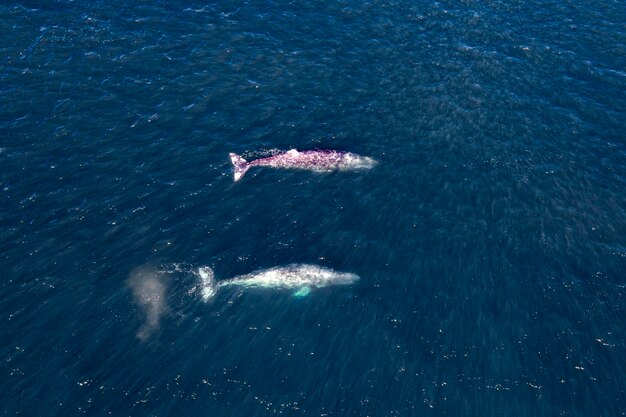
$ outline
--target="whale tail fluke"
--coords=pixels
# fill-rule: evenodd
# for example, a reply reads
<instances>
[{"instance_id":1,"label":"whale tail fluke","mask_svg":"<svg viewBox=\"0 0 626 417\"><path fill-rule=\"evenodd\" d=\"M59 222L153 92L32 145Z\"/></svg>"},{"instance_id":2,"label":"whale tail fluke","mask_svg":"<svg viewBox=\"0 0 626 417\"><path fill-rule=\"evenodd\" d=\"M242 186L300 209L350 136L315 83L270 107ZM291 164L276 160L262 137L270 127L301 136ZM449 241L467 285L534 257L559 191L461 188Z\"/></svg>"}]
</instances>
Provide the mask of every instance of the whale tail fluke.
<instances>
[{"instance_id":1,"label":"whale tail fluke","mask_svg":"<svg viewBox=\"0 0 626 417\"><path fill-rule=\"evenodd\" d=\"M203 300L207 302L214 297L216 293L218 288L217 283L215 279L214 274L212 269L208 267L200 267L198 271L201 281L201 292Z\"/></svg>"},{"instance_id":2,"label":"whale tail fluke","mask_svg":"<svg viewBox=\"0 0 626 417\"><path fill-rule=\"evenodd\" d=\"M234 181L239 181L243 176L249 168L249 164L245 159L238 155L234 153L230 153L229 155L232 163L234 167Z\"/></svg>"}]
</instances>

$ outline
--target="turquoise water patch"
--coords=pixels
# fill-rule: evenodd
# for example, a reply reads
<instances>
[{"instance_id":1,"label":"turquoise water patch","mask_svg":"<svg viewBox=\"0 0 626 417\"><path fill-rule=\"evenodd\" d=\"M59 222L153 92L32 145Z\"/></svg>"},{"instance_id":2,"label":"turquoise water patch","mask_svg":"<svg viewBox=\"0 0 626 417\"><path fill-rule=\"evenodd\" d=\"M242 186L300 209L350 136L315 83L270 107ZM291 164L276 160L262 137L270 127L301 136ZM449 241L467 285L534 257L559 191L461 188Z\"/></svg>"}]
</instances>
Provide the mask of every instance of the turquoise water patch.
<instances>
[{"instance_id":1,"label":"turquoise water patch","mask_svg":"<svg viewBox=\"0 0 626 417\"><path fill-rule=\"evenodd\" d=\"M309 287L303 287L293 293L293 296L299 298L305 297L310 294L311 290L311 288Z\"/></svg>"}]
</instances>

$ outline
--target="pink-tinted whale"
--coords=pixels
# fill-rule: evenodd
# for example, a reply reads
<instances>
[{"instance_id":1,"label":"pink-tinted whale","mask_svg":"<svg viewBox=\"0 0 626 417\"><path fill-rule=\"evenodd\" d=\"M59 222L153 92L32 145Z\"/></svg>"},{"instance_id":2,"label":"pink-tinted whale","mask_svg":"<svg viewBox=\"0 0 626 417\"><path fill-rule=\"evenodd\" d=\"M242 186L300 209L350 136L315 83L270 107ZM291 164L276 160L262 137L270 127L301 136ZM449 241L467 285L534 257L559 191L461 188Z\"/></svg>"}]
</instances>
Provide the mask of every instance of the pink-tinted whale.
<instances>
[{"instance_id":1,"label":"pink-tinted whale","mask_svg":"<svg viewBox=\"0 0 626 417\"><path fill-rule=\"evenodd\" d=\"M289 169L301 169L319 172L340 171L351 171L369 169L378 163L373 158L357 155L352 153L333 150L322 150L300 151L292 148L291 150L271 156L254 160L249 162L244 159L240 156L234 153L230 153L229 155L234 167L234 181L240 180L250 167L257 166L262 166Z\"/></svg>"}]
</instances>

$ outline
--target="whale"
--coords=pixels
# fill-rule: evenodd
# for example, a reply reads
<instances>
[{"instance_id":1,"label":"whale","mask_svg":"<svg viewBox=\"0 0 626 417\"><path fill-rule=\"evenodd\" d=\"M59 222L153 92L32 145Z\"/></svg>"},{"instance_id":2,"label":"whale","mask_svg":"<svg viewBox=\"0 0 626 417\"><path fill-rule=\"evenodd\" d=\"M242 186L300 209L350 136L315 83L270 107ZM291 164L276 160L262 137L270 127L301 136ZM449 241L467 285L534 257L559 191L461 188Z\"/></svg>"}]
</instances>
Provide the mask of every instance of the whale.
<instances>
[{"instance_id":1,"label":"whale","mask_svg":"<svg viewBox=\"0 0 626 417\"><path fill-rule=\"evenodd\" d=\"M208 267L199 267L198 272L201 282L201 296L206 303L215 296L219 289L226 287L255 288L263 288L291 290L295 297L303 297L309 294L312 288L319 288L336 285L350 285L359 280L359 276L353 273L339 272L332 269L316 265L306 264L290 264L285 266L275 267L246 274L223 280L216 280L212 269Z\"/></svg>"},{"instance_id":2,"label":"whale","mask_svg":"<svg viewBox=\"0 0 626 417\"><path fill-rule=\"evenodd\" d=\"M270 156L250 161L248 161L235 153L230 153L229 155L234 168L234 181L239 181L251 167L259 166L288 169L299 169L320 172L343 171L353 171L370 169L376 165L377 161L372 158L351 153L333 150L320 150L298 151L296 148Z\"/></svg>"}]
</instances>

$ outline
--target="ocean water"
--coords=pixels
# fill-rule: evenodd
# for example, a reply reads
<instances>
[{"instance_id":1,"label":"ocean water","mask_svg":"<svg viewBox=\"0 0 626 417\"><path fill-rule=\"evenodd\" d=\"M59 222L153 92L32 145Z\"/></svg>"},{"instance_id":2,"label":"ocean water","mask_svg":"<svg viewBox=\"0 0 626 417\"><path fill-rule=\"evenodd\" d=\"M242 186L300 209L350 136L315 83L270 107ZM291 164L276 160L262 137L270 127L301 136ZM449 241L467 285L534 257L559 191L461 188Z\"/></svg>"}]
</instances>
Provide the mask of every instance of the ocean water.
<instances>
[{"instance_id":1,"label":"ocean water","mask_svg":"<svg viewBox=\"0 0 626 417\"><path fill-rule=\"evenodd\" d=\"M626 11L620 1L289 1L8 1L0 3L0 412L2 416L618 416L626 414ZM301 299L281 290L223 288L209 304L201 300L197 268L212 267L218 280L289 263L309 263L360 275L357 284L316 289ZM369 171L325 174L253 167L240 182L233 182L229 151L252 159L292 148L345 150L374 158L380 163Z\"/></svg>"}]
</instances>

